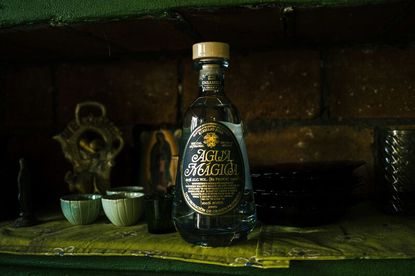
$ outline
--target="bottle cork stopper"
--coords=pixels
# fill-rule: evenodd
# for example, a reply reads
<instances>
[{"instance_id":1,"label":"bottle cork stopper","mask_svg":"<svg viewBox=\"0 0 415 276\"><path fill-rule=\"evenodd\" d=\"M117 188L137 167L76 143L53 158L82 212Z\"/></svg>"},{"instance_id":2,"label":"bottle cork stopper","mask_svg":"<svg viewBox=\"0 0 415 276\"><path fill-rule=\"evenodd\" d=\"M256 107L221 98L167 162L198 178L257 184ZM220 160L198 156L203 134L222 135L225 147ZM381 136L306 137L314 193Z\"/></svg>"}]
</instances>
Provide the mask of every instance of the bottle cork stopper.
<instances>
[{"instance_id":1,"label":"bottle cork stopper","mask_svg":"<svg viewBox=\"0 0 415 276\"><path fill-rule=\"evenodd\" d=\"M220 58L229 59L229 46L227 43L219 42L203 42L195 44L194 44L192 48L193 50L193 60L197 59L206 58Z\"/></svg>"}]
</instances>

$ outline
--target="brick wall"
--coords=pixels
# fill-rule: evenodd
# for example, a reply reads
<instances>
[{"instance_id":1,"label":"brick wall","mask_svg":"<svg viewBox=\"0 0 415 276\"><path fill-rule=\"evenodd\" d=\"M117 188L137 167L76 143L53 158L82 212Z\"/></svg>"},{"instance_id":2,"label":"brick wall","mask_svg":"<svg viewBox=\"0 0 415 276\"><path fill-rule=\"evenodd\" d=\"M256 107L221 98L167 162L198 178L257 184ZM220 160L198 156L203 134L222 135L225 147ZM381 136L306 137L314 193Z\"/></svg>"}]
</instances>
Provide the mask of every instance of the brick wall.
<instances>
[{"instance_id":1,"label":"brick wall","mask_svg":"<svg viewBox=\"0 0 415 276\"><path fill-rule=\"evenodd\" d=\"M333 160L363 160L368 163L359 171L365 184L361 192L368 195L376 188L373 179L373 131L376 126L394 124L415 124L415 49L389 46L355 46L346 48L333 48L321 50L281 50L251 53L233 53L226 83L226 93L239 109L247 125L248 133L246 137L251 166L271 165L284 162L328 161ZM107 106L108 117L120 127L124 134L126 145L113 171L113 182L115 186L133 184L132 150L133 144L132 131L135 124L159 125L164 123L173 124L178 122L181 109L189 104L196 95L197 75L192 69L190 58L179 56L135 57L112 60L40 64L3 65L0 72L0 87L2 159L6 173L4 187L11 196L6 200L15 205L17 163L18 157L26 157L30 162L38 202L49 202L57 205L59 196L67 192L67 186L63 180L64 173L72 167L65 161L59 145L51 137L62 131L68 122L74 118L75 103L87 100L98 100Z\"/></svg>"}]
</instances>

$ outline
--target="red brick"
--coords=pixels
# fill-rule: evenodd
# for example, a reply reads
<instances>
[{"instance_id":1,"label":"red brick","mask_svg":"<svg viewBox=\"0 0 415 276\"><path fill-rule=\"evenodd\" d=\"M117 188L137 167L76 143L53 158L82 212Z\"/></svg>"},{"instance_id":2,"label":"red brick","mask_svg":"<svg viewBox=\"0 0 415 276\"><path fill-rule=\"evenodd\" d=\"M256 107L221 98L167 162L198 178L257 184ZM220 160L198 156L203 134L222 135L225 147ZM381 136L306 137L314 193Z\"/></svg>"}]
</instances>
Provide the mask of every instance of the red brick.
<instances>
[{"instance_id":1,"label":"red brick","mask_svg":"<svg viewBox=\"0 0 415 276\"><path fill-rule=\"evenodd\" d=\"M143 123L149 124L174 123L176 118L177 84L177 61L172 59L126 61L94 64L64 64L59 66L57 70L57 115L59 123L65 124L74 118L74 111L77 103L89 100L101 102L107 107L108 117L117 124L125 125Z\"/></svg>"},{"instance_id":2,"label":"red brick","mask_svg":"<svg viewBox=\"0 0 415 276\"><path fill-rule=\"evenodd\" d=\"M397 21L396 18L401 18L403 13L403 3L389 1L393 3L382 3L382 5L349 5L330 7L325 6L313 7L302 7L294 8L294 30L290 30L295 33L295 38L302 41L313 42L358 42L376 41L388 30L396 24L391 24L392 21ZM399 37L395 32L394 36Z\"/></svg>"},{"instance_id":3,"label":"red brick","mask_svg":"<svg viewBox=\"0 0 415 276\"><path fill-rule=\"evenodd\" d=\"M169 19L157 19L149 17L137 19L107 22L103 22L84 24L73 27L78 30L100 38L104 41L108 41L110 45L114 45L121 46L124 52L156 51L190 49L193 43L188 36L176 28L175 24L178 24L177 20ZM119 49L115 48L115 55Z\"/></svg>"},{"instance_id":4,"label":"red brick","mask_svg":"<svg viewBox=\"0 0 415 276\"><path fill-rule=\"evenodd\" d=\"M335 50L330 53L329 58L328 78L330 93L330 114L335 117L356 118L381 118L385 117L404 118L415 117L415 49L386 48L376 49L368 48L370 49L349 49Z\"/></svg>"},{"instance_id":5,"label":"red brick","mask_svg":"<svg viewBox=\"0 0 415 276\"><path fill-rule=\"evenodd\" d=\"M391 28L390 28L388 32L388 36L392 38L399 37L407 41L412 41L415 36L415 28L414 30L415 22L415 10L413 9L409 10L405 9L405 12L407 12L406 16L402 18L399 22ZM403 5L402 7L405 8Z\"/></svg>"},{"instance_id":6,"label":"red brick","mask_svg":"<svg viewBox=\"0 0 415 276\"><path fill-rule=\"evenodd\" d=\"M3 72L3 76L0 76L0 90L3 91L5 99L5 123L6 127L46 127L51 125L53 121L53 89L51 77L51 71L49 67L45 66L24 66L20 67L6 67Z\"/></svg>"},{"instance_id":7,"label":"red brick","mask_svg":"<svg viewBox=\"0 0 415 276\"><path fill-rule=\"evenodd\" d=\"M273 131L250 133L246 136L247 149L251 167L271 166L276 164L285 163L328 161L348 160L357 161L363 160L368 163L364 167L360 168L358 173L363 177L366 184L365 190L372 189L373 173L373 158L372 154L373 132L371 129L358 129L353 127L343 126L306 126L304 127L289 127L282 129Z\"/></svg>"},{"instance_id":8,"label":"red brick","mask_svg":"<svg viewBox=\"0 0 415 276\"><path fill-rule=\"evenodd\" d=\"M249 122L259 119L309 119L314 118L319 114L320 88L320 66L318 53L313 51L280 51L276 52L270 52L250 54L245 56L241 55L231 55L231 65L225 81L225 93L237 107L245 121ZM191 62L187 61L185 66L184 93L184 101L186 108L197 95L197 73L192 72Z\"/></svg>"},{"instance_id":9,"label":"red brick","mask_svg":"<svg viewBox=\"0 0 415 276\"><path fill-rule=\"evenodd\" d=\"M0 51L5 54L0 56L0 60L23 60L34 59L42 61L49 59L59 59L64 58L68 59L79 58L102 57L108 57L110 54L109 48L114 52L120 51L116 47L103 40L102 41L91 36L83 34L67 26L53 27L44 24L40 24L29 27L6 30L0 32Z\"/></svg>"},{"instance_id":10,"label":"red brick","mask_svg":"<svg viewBox=\"0 0 415 276\"><path fill-rule=\"evenodd\" d=\"M179 11L198 33L203 41L222 41L231 43L232 49L248 49L270 47L274 46L277 42L283 38L283 27L280 19L280 7L253 8L247 7L231 7L233 8L209 9L183 9Z\"/></svg>"},{"instance_id":11,"label":"red brick","mask_svg":"<svg viewBox=\"0 0 415 276\"><path fill-rule=\"evenodd\" d=\"M371 161L371 148L373 141L371 129L357 129L353 127L343 126L310 126L296 127L292 126L279 130L263 132L249 132L246 138L250 160L253 166L270 165L278 163L291 162L328 161L337 160L360 160Z\"/></svg>"}]
</instances>

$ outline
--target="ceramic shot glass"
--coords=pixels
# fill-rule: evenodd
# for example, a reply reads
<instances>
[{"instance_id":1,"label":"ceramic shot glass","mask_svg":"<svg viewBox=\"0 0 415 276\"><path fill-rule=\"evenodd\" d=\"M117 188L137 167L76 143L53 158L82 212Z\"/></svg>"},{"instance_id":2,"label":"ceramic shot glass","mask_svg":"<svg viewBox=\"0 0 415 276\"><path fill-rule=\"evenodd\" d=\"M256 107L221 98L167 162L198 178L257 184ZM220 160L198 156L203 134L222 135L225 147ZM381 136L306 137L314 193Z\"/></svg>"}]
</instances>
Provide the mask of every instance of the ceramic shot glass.
<instances>
[{"instance_id":1,"label":"ceramic shot glass","mask_svg":"<svg viewBox=\"0 0 415 276\"><path fill-rule=\"evenodd\" d=\"M173 197L171 194L161 193L156 193L152 194L147 194L145 197L145 216L147 223L149 233L156 234L170 233L176 231L173 223L172 216Z\"/></svg>"},{"instance_id":2,"label":"ceramic shot glass","mask_svg":"<svg viewBox=\"0 0 415 276\"><path fill-rule=\"evenodd\" d=\"M81 225L90 224L96 220L99 215L101 208L101 195L95 194L75 194L73 195L68 195L61 197L60 202L62 211L66 219L72 224L77 225Z\"/></svg>"},{"instance_id":3,"label":"ceramic shot glass","mask_svg":"<svg viewBox=\"0 0 415 276\"><path fill-rule=\"evenodd\" d=\"M144 194L136 192L137 193L120 194L116 194L103 196L102 200L102 204L104 212L113 225L120 226L128 226L136 224L139 219L142 215L144 210Z\"/></svg>"}]
</instances>

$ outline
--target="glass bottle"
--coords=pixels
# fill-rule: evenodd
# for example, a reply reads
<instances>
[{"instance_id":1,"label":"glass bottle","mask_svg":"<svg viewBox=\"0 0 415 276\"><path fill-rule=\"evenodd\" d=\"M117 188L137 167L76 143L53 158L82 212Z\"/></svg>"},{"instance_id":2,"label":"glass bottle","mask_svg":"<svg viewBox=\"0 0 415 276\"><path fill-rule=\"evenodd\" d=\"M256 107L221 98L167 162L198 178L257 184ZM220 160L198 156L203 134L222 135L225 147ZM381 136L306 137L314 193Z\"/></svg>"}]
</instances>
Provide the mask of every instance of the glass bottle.
<instances>
[{"instance_id":1,"label":"glass bottle","mask_svg":"<svg viewBox=\"0 0 415 276\"><path fill-rule=\"evenodd\" d=\"M246 239L248 233L254 228L256 221L256 215L247 154L244 140L243 123L237 110L224 93L224 73L229 64L229 44L217 42L204 42L193 45L193 55L194 65L199 72L199 94L197 98L190 106L184 116L179 165L176 186L173 208L173 218L176 229L187 242L204 246L227 246L238 240Z\"/></svg>"}]
</instances>

